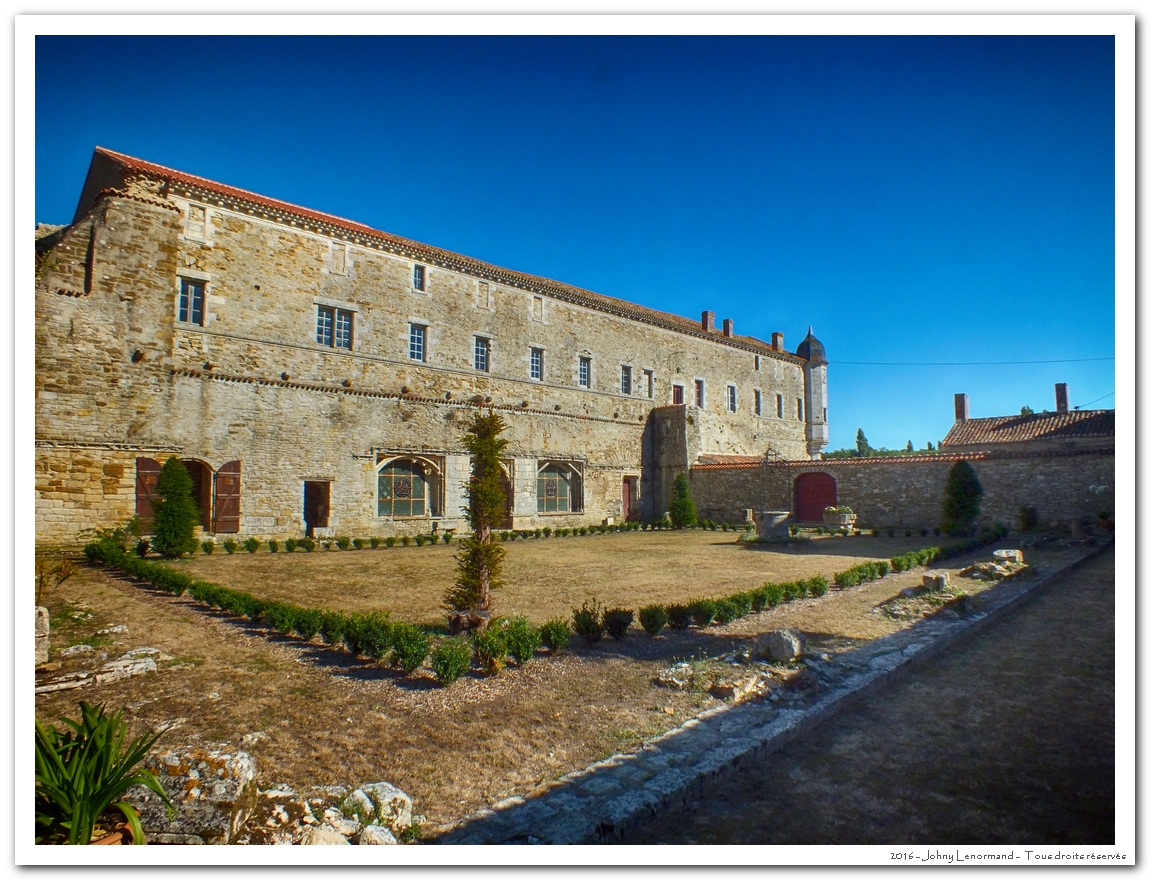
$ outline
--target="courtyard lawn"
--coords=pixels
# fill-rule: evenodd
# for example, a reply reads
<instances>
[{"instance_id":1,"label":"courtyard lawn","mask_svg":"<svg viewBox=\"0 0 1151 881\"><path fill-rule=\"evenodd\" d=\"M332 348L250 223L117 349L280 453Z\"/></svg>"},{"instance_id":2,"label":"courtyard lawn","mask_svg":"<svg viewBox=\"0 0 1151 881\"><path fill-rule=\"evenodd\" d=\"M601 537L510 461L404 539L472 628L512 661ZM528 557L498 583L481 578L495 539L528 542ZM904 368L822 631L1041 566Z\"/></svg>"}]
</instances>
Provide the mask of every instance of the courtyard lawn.
<instances>
[{"instance_id":1,"label":"courtyard lawn","mask_svg":"<svg viewBox=\"0 0 1151 881\"><path fill-rule=\"evenodd\" d=\"M518 540L501 544L507 551L504 575L506 586L494 593L494 614L527 616L535 625L555 617L565 618L584 601L595 597L603 606L631 608L723 596L757 587L766 581L779 582L833 574L869 559L886 558L917 548L947 541L933 537L827 537L789 546L737 544L734 532L686 530ZM267 552L266 545L253 555L240 550L233 554L198 555L177 564L197 577L266 599L348 611L387 610L394 618L426 624L443 624L442 596L455 577L455 546L433 545L340 551Z\"/></svg>"}]
</instances>

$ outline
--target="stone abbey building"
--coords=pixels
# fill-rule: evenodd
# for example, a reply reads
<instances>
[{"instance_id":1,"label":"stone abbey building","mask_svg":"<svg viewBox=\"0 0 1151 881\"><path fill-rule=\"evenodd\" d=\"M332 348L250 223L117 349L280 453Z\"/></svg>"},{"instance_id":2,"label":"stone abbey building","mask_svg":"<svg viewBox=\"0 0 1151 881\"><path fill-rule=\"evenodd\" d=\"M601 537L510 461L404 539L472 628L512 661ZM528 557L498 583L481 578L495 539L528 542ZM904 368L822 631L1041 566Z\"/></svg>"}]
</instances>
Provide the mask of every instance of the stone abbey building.
<instances>
[{"instance_id":1,"label":"stone abbey building","mask_svg":"<svg viewBox=\"0 0 1151 881\"><path fill-rule=\"evenodd\" d=\"M599 523L606 519L653 519L666 510L674 477L700 463L815 460L827 443L826 357L812 334L792 353L779 333L769 343L735 333L731 319L717 327L711 311L694 321L444 251L352 222L97 148L71 225L38 233L36 308L36 536L43 541L73 541L80 530L151 515L151 494L163 460L177 455L193 473L204 533L286 537L305 533L365 536L457 529L469 461L459 437L478 407L498 411L507 423L508 524L517 528Z\"/></svg>"}]
</instances>

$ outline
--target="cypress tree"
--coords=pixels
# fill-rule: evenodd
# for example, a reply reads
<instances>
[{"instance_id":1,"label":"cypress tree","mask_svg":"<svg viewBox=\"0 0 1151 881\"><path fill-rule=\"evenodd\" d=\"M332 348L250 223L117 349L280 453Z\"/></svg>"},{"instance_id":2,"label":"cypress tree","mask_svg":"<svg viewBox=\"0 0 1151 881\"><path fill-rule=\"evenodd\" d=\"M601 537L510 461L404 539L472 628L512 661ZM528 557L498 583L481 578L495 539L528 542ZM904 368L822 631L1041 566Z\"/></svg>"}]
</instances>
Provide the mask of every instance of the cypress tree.
<instances>
[{"instance_id":1,"label":"cypress tree","mask_svg":"<svg viewBox=\"0 0 1151 881\"><path fill-rule=\"evenodd\" d=\"M155 490L152 548L167 558L177 558L186 553L193 553L198 545L193 531L200 521L200 513L193 497L193 481L187 469L177 457L171 457L164 464L157 479Z\"/></svg>"},{"instance_id":2,"label":"cypress tree","mask_svg":"<svg viewBox=\"0 0 1151 881\"><path fill-rule=\"evenodd\" d=\"M983 488L972 466L966 460L961 460L952 467L945 484L942 501L943 529L951 535L965 535L973 531L974 524L979 515Z\"/></svg>"},{"instance_id":3,"label":"cypress tree","mask_svg":"<svg viewBox=\"0 0 1151 881\"><path fill-rule=\"evenodd\" d=\"M459 541L460 551L456 558L458 573L456 582L446 593L443 605L449 612L474 614L491 611L491 592L504 585L501 576L505 550L492 541L492 531L502 523L506 509L506 496L501 473L500 458L509 442L500 436L506 428L501 416L489 410L487 415L477 414L462 438L462 443L471 455L471 477L465 489L466 504L463 510L472 527L472 533Z\"/></svg>"},{"instance_id":4,"label":"cypress tree","mask_svg":"<svg viewBox=\"0 0 1151 881\"><path fill-rule=\"evenodd\" d=\"M862 457L868 455L873 451L861 427L857 432L856 442L857 454Z\"/></svg>"},{"instance_id":5,"label":"cypress tree","mask_svg":"<svg viewBox=\"0 0 1151 881\"><path fill-rule=\"evenodd\" d=\"M680 474L676 479L673 485L673 496L669 510L669 515L673 525L676 529L695 526L697 522L697 515L693 500L690 495L690 486L686 475Z\"/></svg>"}]
</instances>

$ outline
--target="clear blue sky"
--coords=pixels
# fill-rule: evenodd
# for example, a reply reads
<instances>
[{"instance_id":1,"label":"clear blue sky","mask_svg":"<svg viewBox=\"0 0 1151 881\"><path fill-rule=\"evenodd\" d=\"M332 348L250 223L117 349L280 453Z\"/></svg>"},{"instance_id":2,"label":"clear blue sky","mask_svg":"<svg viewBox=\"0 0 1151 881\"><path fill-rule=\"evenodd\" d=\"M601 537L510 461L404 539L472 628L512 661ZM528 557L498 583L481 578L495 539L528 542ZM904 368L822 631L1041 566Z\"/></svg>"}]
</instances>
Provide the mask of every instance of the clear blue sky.
<instances>
[{"instance_id":1,"label":"clear blue sky","mask_svg":"<svg viewBox=\"0 0 1151 881\"><path fill-rule=\"evenodd\" d=\"M36 209L38 222L63 223L72 218L93 147L99 145L492 262L694 318L705 308L735 320L736 331L766 339L779 330L792 350L812 326L828 351L831 449L853 445L858 427L877 448L939 441L951 425L953 393L968 392L974 417L1054 408L1054 382L1068 382L1072 406L1113 408L1114 366L1114 352L1114 57L1111 37L191 38L38 37L36 44ZM939 366L939 362L1062 361L1022 365Z\"/></svg>"}]
</instances>

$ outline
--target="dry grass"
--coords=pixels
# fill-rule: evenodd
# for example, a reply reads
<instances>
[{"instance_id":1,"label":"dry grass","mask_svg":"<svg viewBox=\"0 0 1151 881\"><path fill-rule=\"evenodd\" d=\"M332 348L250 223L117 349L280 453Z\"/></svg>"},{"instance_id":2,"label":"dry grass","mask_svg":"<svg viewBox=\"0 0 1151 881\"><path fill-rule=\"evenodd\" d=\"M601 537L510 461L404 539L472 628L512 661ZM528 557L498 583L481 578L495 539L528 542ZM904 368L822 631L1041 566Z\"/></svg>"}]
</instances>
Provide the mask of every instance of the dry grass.
<instances>
[{"instance_id":1,"label":"dry grass","mask_svg":"<svg viewBox=\"0 0 1151 881\"><path fill-rule=\"evenodd\" d=\"M819 574L829 576L869 559L886 558L932 543L933 538L835 537L789 546L742 545L735 542L735 533L700 531L639 532L577 537L520 540L506 543L505 586L495 597L497 614L524 615L537 624L554 617L569 617L572 608L595 596L604 605L638 609L646 605L733 594L770 581L787 581ZM200 578L252 593L262 598L351 611L386 610L399 619L429 624L444 622L441 599L455 577L455 549L442 545L339 551L256 553L198 555L179 564Z\"/></svg>"},{"instance_id":2,"label":"dry grass","mask_svg":"<svg viewBox=\"0 0 1151 881\"><path fill-rule=\"evenodd\" d=\"M593 648L578 645L560 658L540 658L488 680L473 673L447 689L438 687L426 670L411 678L318 645L292 641L178 598L137 586L104 570L80 566L76 575L41 598L51 611L54 650L79 641L91 642L95 631L121 622L129 627L100 649L113 657L134 647L153 646L175 657L158 674L36 698L37 713L44 722L75 713L78 699L129 707L134 731L181 719L159 742L160 747L201 739L237 743L244 734L261 730L270 736L254 750L262 782L301 785L389 780L409 792L431 823L445 822L512 794L520 794L679 724L714 700L704 693L668 691L651 684L656 671L678 657L721 654L760 631L788 625L805 630L812 650L837 651L903 626L872 609L921 577L922 569L816 599L794 602L728 625L652 639L636 629L620 643L608 639ZM498 612L523 611L535 620L567 615L583 595L636 607L649 600L732 592L758 583L844 569L868 554L886 557L914 543L867 538L817 541L796 551L770 552L724 544L723 532L681 535L626 535L532 541L509 546L509 585ZM356 552L198 558L185 564L204 576L264 595L302 601L301 593L347 608L382 605L388 598L397 614L436 620L438 595L451 572L452 551L428 547ZM66 659L59 673L94 664L91 660ZM93 617L71 621L67 613L82 605Z\"/></svg>"}]
</instances>

